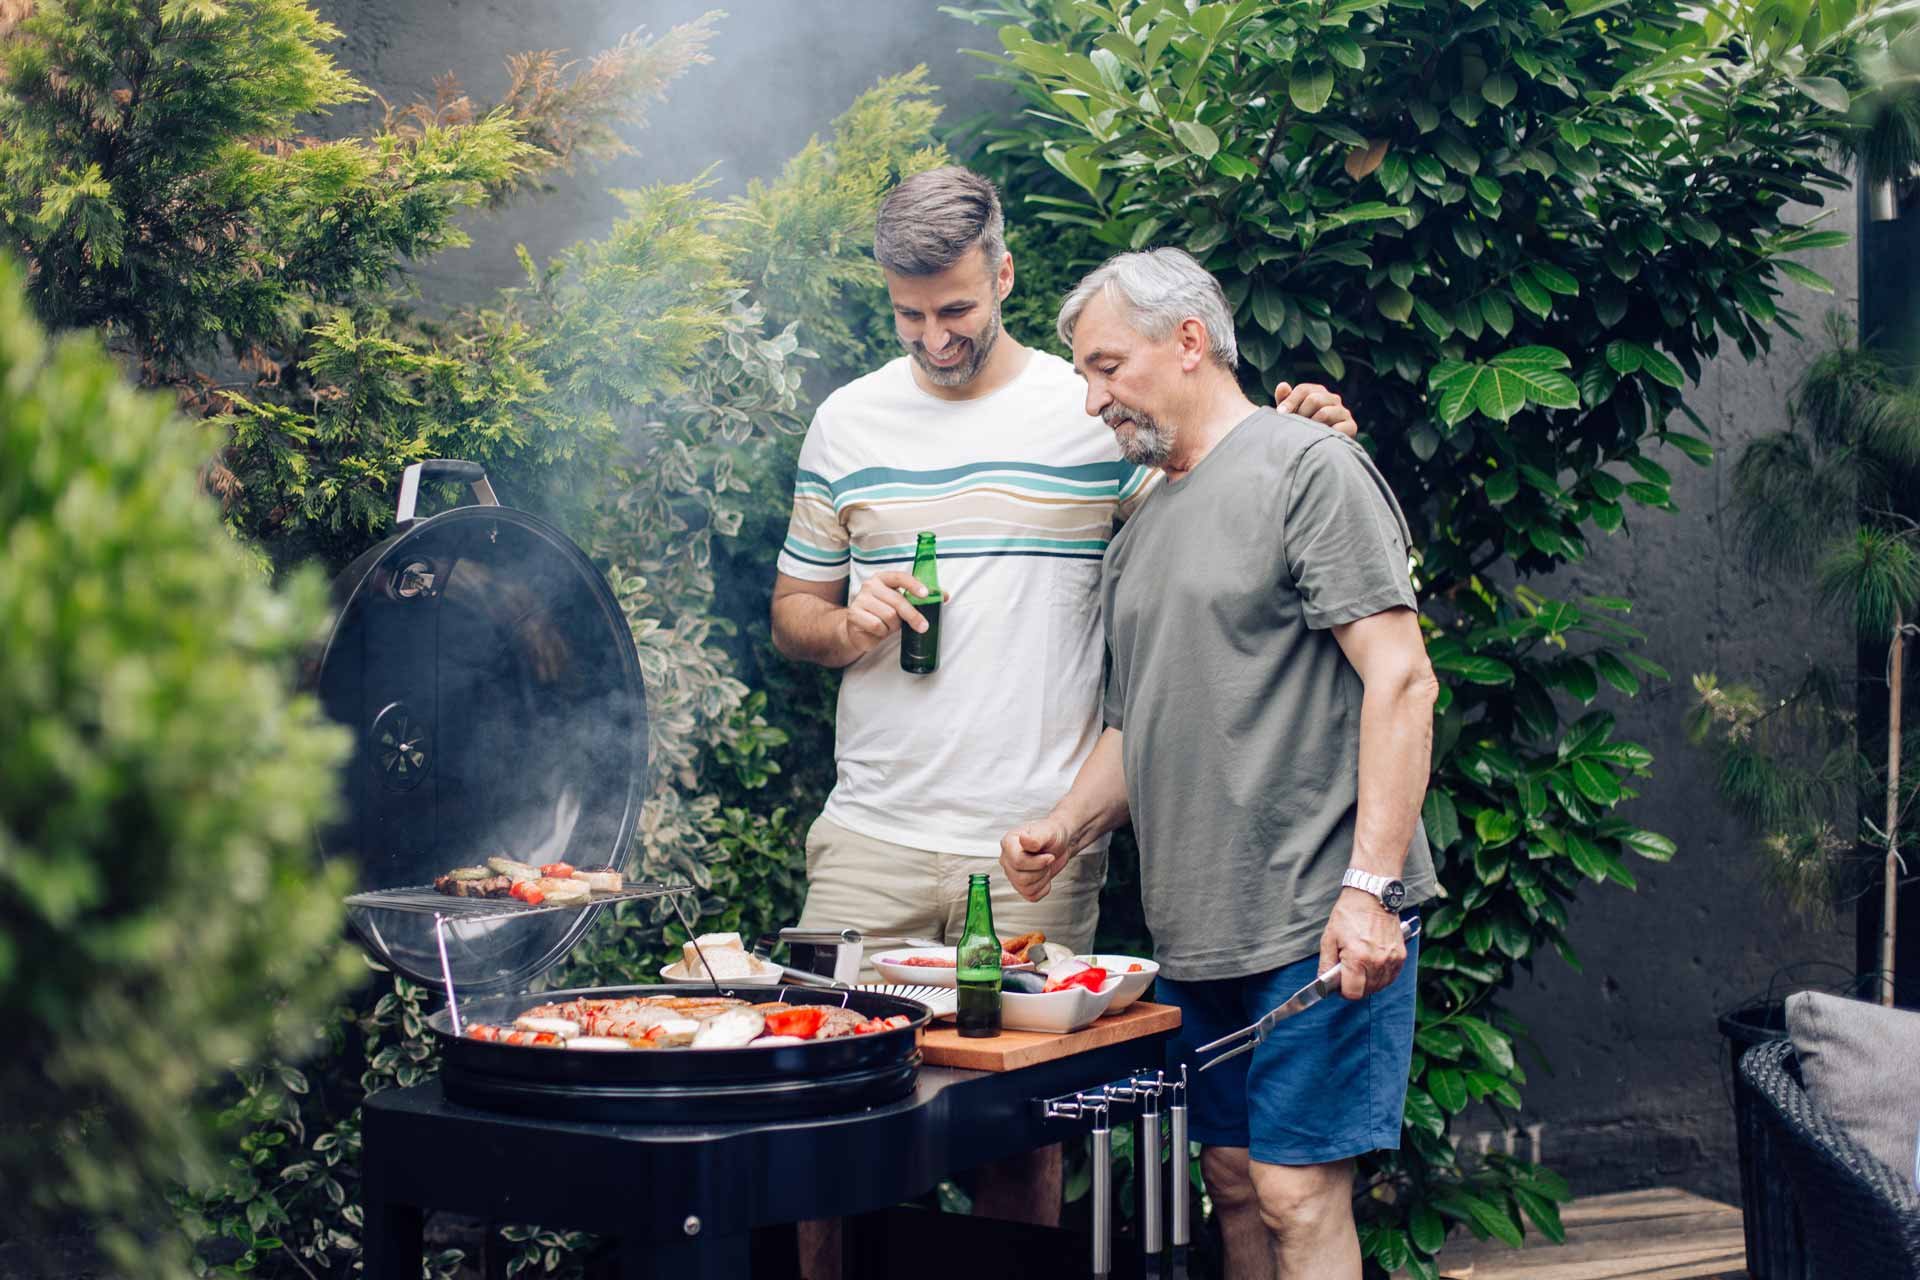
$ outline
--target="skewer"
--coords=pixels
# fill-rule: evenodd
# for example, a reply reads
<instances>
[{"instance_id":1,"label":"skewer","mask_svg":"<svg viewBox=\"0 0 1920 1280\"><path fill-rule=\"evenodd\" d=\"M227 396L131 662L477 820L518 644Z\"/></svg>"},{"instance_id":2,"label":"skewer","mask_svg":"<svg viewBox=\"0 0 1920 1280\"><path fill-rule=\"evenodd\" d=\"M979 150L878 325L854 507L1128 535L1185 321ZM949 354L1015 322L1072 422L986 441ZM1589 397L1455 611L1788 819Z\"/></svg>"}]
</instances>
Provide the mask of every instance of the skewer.
<instances>
[{"instance_id":1,"label":"skewer","mask_svg":"<svg viewBox=\"0 0 1920 1280\"><path fill-rule=\"evenodd\" d=\"M1108 1105L1103 1099L1090 1108L1093 1115L1092 1130L1092 1275L1095 1280L1107 1280L1111 1273L1112 1190L1111 1179L1111 1132L1108 1121Z\"/></svg>"},{"instance_id":2,"label":"skewer","mask_svg":"<svg viewBox=\"0 0 1920 1280\"><path fill-rule=\"evenodd\" d=\"M1182 1064L1179 1081L1171 1082L1172 1100L1170 1107L1170 1138L1172 1150L1172 1183L1171 1233L1173 1280L1186 1280L1186 1254L1190 1241L1190 1205L1187 1091L1187 1068Z\"/></svg>"},{"instance_id":3,"label":"skewer","mask_svg":"<svg viewBox=\"0 0 1920 1280\"><path fill-rule=\"evenodd\" d=\"M1148 1085L1136 1084L1144 1096L1138 1119L1138 1153L1137 1166L1140 1172L1143 1203L1142 1216L1142 1241L1151 1269L1156 1271L1163 1246L1162 1231L1162 1202L1160 1144L1160 1095L1163 1087L1157 1080Z\"/></svg>"},{"instance_id":4,"label":"skewer","mask_svg":"<svg viewBox=\"0 0 1920 1280\"><path fill-rule=\"evenodd\" d=\"M435 936L442 975L449 1004L449 1016L452 1033L457 1037L463 1035L463 1027L449 961L445 935L445 917L435 913Z\"/></svg>"}]
</instances>

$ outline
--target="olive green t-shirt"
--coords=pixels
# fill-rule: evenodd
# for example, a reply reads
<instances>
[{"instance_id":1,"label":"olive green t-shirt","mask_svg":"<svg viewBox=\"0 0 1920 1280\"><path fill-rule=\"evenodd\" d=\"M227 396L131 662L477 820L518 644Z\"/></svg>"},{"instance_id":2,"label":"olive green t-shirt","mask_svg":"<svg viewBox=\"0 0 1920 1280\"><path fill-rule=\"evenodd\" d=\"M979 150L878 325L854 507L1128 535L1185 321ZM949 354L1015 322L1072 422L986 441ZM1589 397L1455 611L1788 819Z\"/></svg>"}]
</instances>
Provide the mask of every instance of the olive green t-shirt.
<instances>
[{"instance_id":1,"label":"olive green t-shirt","mask_svg":"<svg viewBox=\"0 0 1920 1280\"><path fill-rule=\"evenodd\" d=\"M1261 409L1237 425L1187 476L1162 483L1112 540L1103 562L1102 603L1112 666L1105 699L1105 721L1124 733L1123 756L1132 820L1138 838L1145 915L1164 974L1178 980L1209 980L1259 973L1314 954L1351 858L1356 816L1362 683L1329 629L1395 608L1413 608L1405 518L1369 456L1353 442L1297 416ZM1417 822L1402 874L1409 906L1433 895L1436 885L1426 834Z\"/></svg>"}]
</instances>

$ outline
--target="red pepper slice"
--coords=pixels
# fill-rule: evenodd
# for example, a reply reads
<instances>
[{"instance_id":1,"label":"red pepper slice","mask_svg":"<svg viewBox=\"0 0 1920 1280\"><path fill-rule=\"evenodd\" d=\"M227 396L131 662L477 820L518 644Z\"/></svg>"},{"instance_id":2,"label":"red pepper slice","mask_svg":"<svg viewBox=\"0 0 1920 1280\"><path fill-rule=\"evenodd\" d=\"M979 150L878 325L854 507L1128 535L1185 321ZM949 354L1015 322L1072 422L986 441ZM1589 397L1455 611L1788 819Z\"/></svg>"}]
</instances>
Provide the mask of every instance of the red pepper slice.
<instances>
[{"instance_id":1,"label":"red pepper slice","mask_svg":"<svg viewBox=\"0 0 1920 1280\"><path fill-rule=\"evenodd\" d=\"M544 877L555 878L569 878L573 876L575 870L571 865L564 862L556 862L541 866L540 870Z\"/></svg>"},{"instance_id":2,"label":"red pepper slice","mask_svg":"<svg viewBox=\"0 0 1920 1280\"><path fill-rule=\"evenodd\" d=\"M1065 979L1061 985L1061 989L1074 986L1080 986L1097 993L1104 984L1108 975L1106 969L1099 967L1089 967Z\"/></svg>"},{"instance_id":3,"label":"red pepper slice","mask_svg":"<svg viewBox=\"0 0 1920 1280\"><path fill-rule=\"evenodd\" d=\"M791 1008L769 1012L765 1016L766 1029L769 1034L793 1036L804 1039L811 1039L819 1032L827 1013L822 1006L796 1006Z\"/></svg>"},{"instance_id":4,"label":"red pepper slice","mask_svg":"<svg viewBox=\"0 0 1920 1280\"><path fill-rule=\"evenodd\" d=\"M510 891L513 897L517 898L532 906L536 906L543 902L545 895L530 882L523 881L512 886Z\"/></svg>"}]
</instances>

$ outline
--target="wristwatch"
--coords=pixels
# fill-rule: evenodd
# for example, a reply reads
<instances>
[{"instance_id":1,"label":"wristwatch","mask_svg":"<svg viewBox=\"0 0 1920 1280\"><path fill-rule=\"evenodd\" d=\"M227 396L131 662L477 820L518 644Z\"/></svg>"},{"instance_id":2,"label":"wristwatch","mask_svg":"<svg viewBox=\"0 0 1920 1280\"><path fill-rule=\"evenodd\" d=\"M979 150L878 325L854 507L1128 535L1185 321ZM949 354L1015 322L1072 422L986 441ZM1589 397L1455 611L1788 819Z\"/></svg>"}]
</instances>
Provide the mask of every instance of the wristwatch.
<instances>
[{"instance_id":1,"label":"wristwatch","mask_svg":"<svg viewBox=\"0 0 1920 1280\"><path fill-rule=\"evenodd\" d=\"M1378 899L1384 910L1397 913L1405 897L1405 886L1399 879L1365 872L1357 869L1349 868L1342 877L1342 887L1357 888Z\"/></svg>"}]
</instances>

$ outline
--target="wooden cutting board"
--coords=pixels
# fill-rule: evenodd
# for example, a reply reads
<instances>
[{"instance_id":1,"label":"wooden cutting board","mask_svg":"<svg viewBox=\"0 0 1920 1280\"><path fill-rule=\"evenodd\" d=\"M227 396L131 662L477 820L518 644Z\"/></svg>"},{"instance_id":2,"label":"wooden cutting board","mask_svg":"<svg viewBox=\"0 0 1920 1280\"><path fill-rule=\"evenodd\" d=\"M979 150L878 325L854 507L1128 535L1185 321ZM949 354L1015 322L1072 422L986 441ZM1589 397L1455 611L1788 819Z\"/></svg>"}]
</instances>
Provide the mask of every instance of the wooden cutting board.
<instances>
[{"instance_id":1,"label":"wooden cutting board","mask_svg":"<svg viewBox=\"0 0 1920 1280\"><path fill-rule=\"evenodd\" d=\"M923 1033L921 1045L926 1064L992 1072L1010 1071L1058 1059L1127 1040L1172 1030L1180 1025L1180 1014L1177 1008L1138 1001L1121 1012L1101 1017L1086 1028L1065 1034L1004 1029L999 1036L981 1039L962 1038L951 1024L941 1022Z\"/></svg>"}]
</instances>

